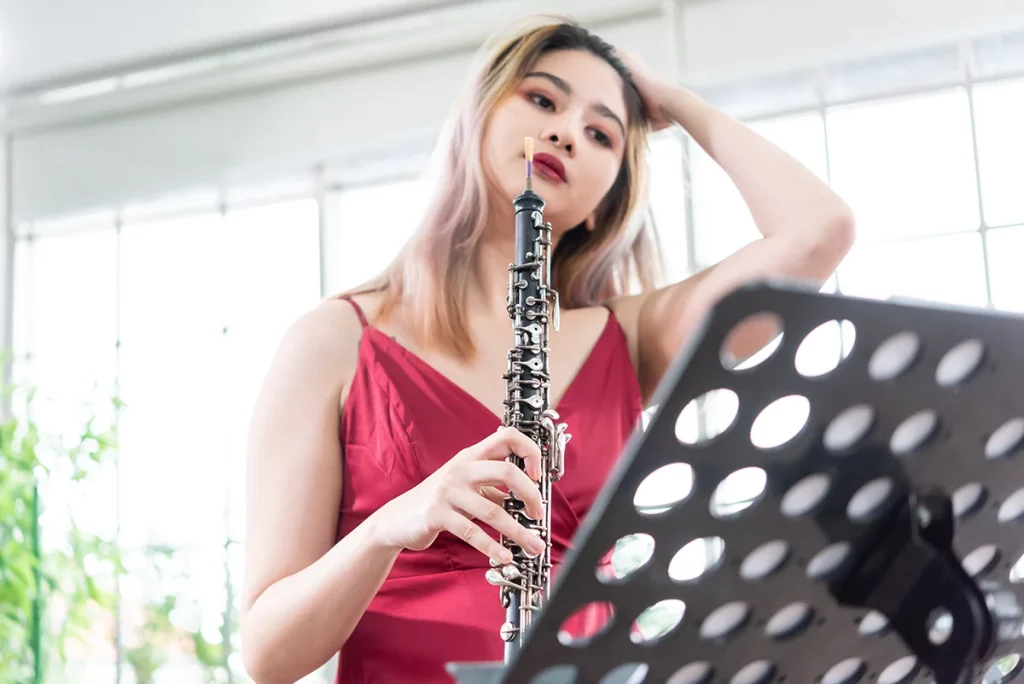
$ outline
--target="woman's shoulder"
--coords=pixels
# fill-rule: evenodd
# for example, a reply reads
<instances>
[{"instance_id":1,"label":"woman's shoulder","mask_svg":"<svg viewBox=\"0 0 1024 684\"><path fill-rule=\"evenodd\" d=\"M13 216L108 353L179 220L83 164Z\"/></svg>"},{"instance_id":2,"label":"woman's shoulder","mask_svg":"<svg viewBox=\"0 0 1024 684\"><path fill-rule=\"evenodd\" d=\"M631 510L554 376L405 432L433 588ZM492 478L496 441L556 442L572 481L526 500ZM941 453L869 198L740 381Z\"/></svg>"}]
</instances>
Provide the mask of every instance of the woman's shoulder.
<instances>
[{"instance_id":1,"label":"woman's shoulder","mask_svg":"<svg viewBox=\"0 0 1024 684\"><path fill-rule=\"evenodd\" d=\"M343 352L345 348L357 344L361 336L361 325L358 312L351 304L340 297L332 296L321 300L314 306L302 313L290 324L283 337L283 343L297 345L309 353L320 355L325 354L329 355Z\"/></svg>"},{"instance_id":2,"label":"woman's shoulder","mask_svg":"<svg viewBox=\"0 0 1024 684\"><path fill-rule=\"evenodd\" d=\"M589 305L576 307L570 309L562 308L559 313L562 324L569 328L583 327L586 328L604 324L608 321L611 314L611 309L603 305Z\"/></svg>"},{"instance_id":3,"label":"woman's shoulder","mask_svg":"<svg viewBox=\"0 0 1024 684\"><path fill-rule=\"evenodd\" d=\"M359 350L363 327L357 309L339 296L331 296L323 299L294 319L285 331L278 346L277 359L289 365L295 374L319 373L323 379L328 379L342 402L358 364Z\"/></svg>"}]
</instances>

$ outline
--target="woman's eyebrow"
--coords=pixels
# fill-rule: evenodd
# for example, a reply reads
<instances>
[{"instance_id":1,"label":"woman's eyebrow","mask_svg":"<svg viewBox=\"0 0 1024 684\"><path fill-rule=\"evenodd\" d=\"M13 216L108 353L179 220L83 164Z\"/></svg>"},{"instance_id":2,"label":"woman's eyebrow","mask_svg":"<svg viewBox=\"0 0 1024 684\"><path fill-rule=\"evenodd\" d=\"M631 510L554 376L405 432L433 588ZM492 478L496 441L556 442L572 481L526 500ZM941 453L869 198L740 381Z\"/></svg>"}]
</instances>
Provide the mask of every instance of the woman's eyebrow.
<instances>
[{"instance_id":1,"label":"woman's eyebrow","mask_svg":"<svg viewBox=\"0 0 1024 684\"><path fill-rule=\"evenodd\" d=\"M537 71L526 74L525 78L535 77L545 79L549 81L557 88L570 97L572 93L572 89L566 81L555 75L547 72ZM602 103L594 103L590 105L598 114L611 119L617 124L625 136L625 127L620 117L616 114L606 105Z\"/></svg>"}]
</instances>

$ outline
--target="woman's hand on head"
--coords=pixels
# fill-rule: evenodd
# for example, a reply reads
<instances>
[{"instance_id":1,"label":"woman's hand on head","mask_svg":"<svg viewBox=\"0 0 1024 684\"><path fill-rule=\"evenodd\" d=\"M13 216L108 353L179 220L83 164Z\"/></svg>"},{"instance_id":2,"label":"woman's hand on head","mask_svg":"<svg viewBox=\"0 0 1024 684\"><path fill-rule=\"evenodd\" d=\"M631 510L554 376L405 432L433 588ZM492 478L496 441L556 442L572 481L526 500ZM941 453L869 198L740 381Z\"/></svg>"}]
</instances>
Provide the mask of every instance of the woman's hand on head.
<instances>
[{"instance_id":1,"label":"woman's hand on head","mask_svg":"<svg viewBox=\"0 0 1024 684\"><path fill-rule=\"evenodd\" d=\"M643 58L636 54L618 49L617 53L631 72L633 82L640 95L647 113L649 122L653 131L663 130L674 123L665 113L665 100L668 94L676 87L654 70Z\"/></svg>"},{"instance_id":2,"label":"woman's hand on head","mask_svg":"<svg viewBox=\"0 0 1024 684\"><path fill-rule=\"evenodd\" d=\"M373 515L375 536L379 543L398 549L423 550L432 545L440 532L447 531L474 547L498 563L506 563L511 560L503 546L472 521L479 520L501 533L529 551L539 553L545 547L539 537L514 519L501 505L505 495L498 487L505 487L526 503L526 514L535 520L543 518L544 507L536 481L540 475L540 452L538 446L516 428L504 427L482 441L462 450L417 486L387 503ZM526 472L504 459L512 452L525 460Z\"/></svg>"}]
</instances>

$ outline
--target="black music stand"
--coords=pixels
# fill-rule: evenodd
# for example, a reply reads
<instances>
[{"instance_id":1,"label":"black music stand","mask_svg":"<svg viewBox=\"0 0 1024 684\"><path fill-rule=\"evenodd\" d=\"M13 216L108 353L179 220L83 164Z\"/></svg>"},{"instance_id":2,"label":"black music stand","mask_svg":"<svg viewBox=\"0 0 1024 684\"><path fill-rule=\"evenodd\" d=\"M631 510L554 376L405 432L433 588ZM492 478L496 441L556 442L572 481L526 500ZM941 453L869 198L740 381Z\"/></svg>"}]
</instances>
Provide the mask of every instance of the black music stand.
<instances>
[{"instance_id":1,"label":"black music stand","mask_svg":"<svg viewBox=\"0 0 1024 684\"><path fill-rule=\"evenodd\" d=\"M633 437L582 526L547 603L512 663L453 664L449 669L461 683L553 684L669 682L673 684L830 684L927 682L954 684L1012 682L1024 667L1022 574L1014 567L1024 547L1024 317L961 308L864 300L783 285L761 284L740 289L719 303L666 374L652 401L659 407L647 429ZM691 401L715 389L732 391L737 411L729 427L710 439L683 444L677 436L677 417ZM762 362L737 369L723 359L723 344L735 326L751 315L772 315L783 330L781 340ZM806 399L807 424L780 447L762 448L751 441L756 418L774 401L795 395ZM665 481L674 463L692 467L692 486L680 486L675 505L638 511L633 498L649 475ZM579 607L593 602L612 605L615 615L601 632L574 643L564 643L559 628ZM807 366L805 352L831 325L854 335L851 349L829 373ZM716 505L716 488L731 474L753 467L763 470L763 491L751 501L727 509ZM626 577L597 570L617 541L630 536L639 550ZM651 605L678 618L680 601L686 605L677 627L657 636L631 625ZM702 566L679 569L677 554L695 550L703 554ZM800 401L790 399L790 419Z\"/></svg>"}]
</instances>

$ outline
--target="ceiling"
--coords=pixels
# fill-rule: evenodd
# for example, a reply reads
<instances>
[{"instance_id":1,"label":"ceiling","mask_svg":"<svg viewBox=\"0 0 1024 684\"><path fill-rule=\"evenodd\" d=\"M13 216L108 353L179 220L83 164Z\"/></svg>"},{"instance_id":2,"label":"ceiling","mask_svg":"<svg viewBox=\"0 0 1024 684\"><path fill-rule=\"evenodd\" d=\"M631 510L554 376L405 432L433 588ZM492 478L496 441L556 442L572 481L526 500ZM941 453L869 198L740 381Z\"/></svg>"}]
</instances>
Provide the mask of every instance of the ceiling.
<instances>
[{"instance_id":1,"label":"ceiling","mask_svg":"<svg viewBox=\"0 0 1024 684\"><path fill-rule=\"evenodd\" d=\"M393 16L420 9L459 4L474 0L290 0L97 0L0 0L0 90L9 92L57 85L93 78L118 67L152 64L194 56L226 46L243 45L304 33L321 27L335 28L384 16Z\"/></svg>"}]
</instances>

